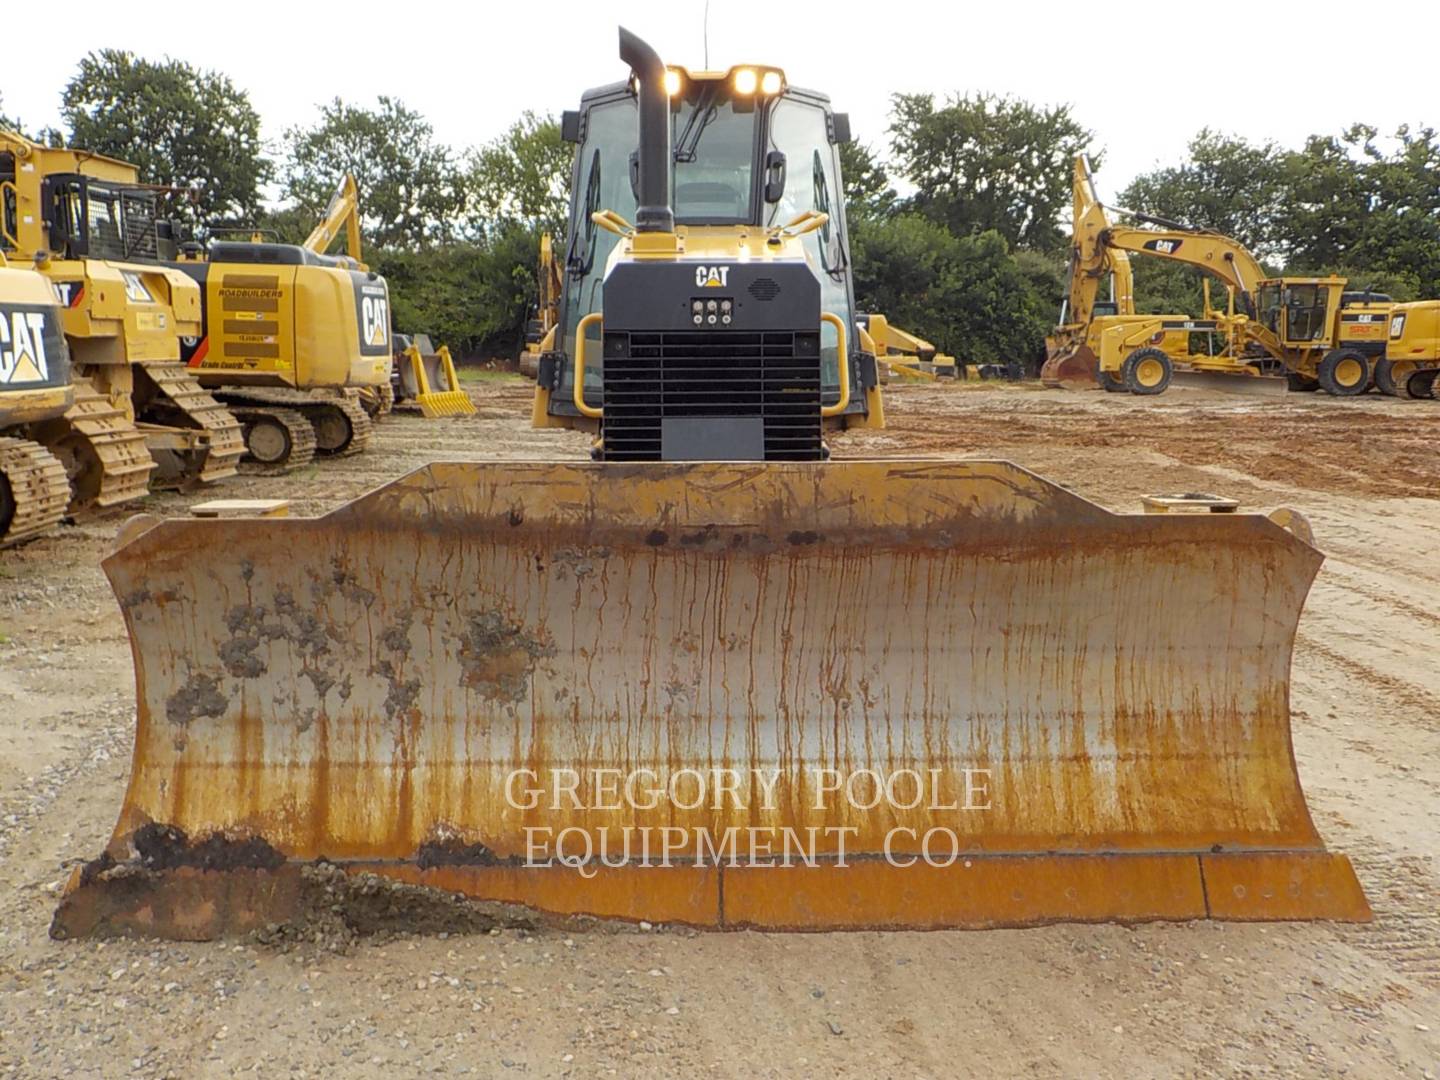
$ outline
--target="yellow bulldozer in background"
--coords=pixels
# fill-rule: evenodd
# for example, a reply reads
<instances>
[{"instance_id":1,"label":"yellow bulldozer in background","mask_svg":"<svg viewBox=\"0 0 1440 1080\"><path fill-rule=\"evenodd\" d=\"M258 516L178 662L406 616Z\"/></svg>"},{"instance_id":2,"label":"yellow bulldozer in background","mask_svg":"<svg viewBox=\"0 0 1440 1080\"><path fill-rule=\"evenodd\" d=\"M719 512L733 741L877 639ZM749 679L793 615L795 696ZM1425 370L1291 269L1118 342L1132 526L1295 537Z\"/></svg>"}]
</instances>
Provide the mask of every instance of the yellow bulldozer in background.
<instances>
[{"instance_id":1,"label":"yellow bulldozer in background","mask_svg":"<svg viewBox=\"0 0 1440 1080\"><path fill-rule=\"evenodd\" d=\"M371 440L371 421L360 391L369 390L375 395L377 413L391 381L392 345L387 282L362 262L358 188L347 174L332 197L321 221L301 244L212 239L206 249L194 244L177 265L203 288L204 333L186 343L184 357L189 371L231 409L243 425L249 458L268 466L293 468L308 463L314 455L360 453ZM328 255L330 245L344 232L347 255Z\"/></svg>"},{"instance_id":2,"label":"yellow bulldozer in background","mask_svg":"<svg viewBox=\"0 0 1440 1080\"><path fill-rule=\"evenodd\" d=\"M1409 398L1430 398L1434 396L1437 375L1440 375L1440 299L1397 304L1391 309L1384 355L1375 365L1374 378L1376 387L1387 395Z\"/></svg>"},{"instance_id":3,"label":"yellow bulldozer in background","mask_svg":"<svg viewBox=\"0 0 1440 1080\"><path fill-rule=\"evenodd\" d=\"M62 320L71 358L77 403L64 419L68 427L64 456L77 510L114 505L144 496L150 483L182 487L232 476L244 448L240 425L233 416L192 378L181 361L181 338L200 334L201 304L197 286L180 271L160 264L175 248L171 225L157 214L157 190L138 183L138 172L129 164L82 150L42 146L11 131L0 131L0 248L13 260L29 260L57 286L64 308Z\"/></svg>"},{"instance_id":4,"label":"yellow bulldozer in background","mask_svg":"<svg viewBox=\"0 0 1440 1080\"><path fill-rule=\"evenodd\" d=\"M75 405L75 388L71 382L69 356L61 326L62 309L53 286L45 276L27 267L12 267L0 253L0 547L42 535L62 520L72 497L64 463L50 449L66 434L65 416Z\"/></svg>"},{"instance_id":5,"label":"yellow bulldozer in background","mask_svg":"<svg viewBox=\"0 0 1440 1080\"><path fill-rule=\"evenodd\" d=\"M1128 210L1117 211L1140 222L1136 225L1113 224L1096 193L1088 162L1082 155L1075 160L1073 237L1067 296L1058 326L1047 340L1047 359L1040 375L1045 385L1123 389L1138 394L1161 394L1178 371L1191 383L1236 390L1323 390L1335 396L1355 396L1370 388L1372 366L1384 352L1390 297L1375 292L1351 290L1345 278L1332 276L1271 278L1247 249L1229 237ZM1207 308L1203 320L1181 315L1139 315L1134 312L1129 256L1153 257L1193 267L1224 285L1230 300L1226 311ZM1097 307L1101 283L1112 276L1120 285L1121 303L1112 310ZM1192 353L1187 343L1192 332L1218 336L1223 344L1212 353Z\"/></svg>"},{"instance_id":6,"label":"yellow bulldozer in background","mask_svg":"<svg viewBox=\"0 0 1440 1080\"><path fill-rule=\"evenodd\" d=\"M107 851L73 875L51 928L56 937L119 933L207 939L293 919L307 902L311 865L567 914L731 928L828 929L1023 926L1061 920L1368 918L1368 907L1347 858L1326 851L1305 808L1290 744L1288 689L1294 630L1321 555L1301 537L1259 514L1115 515L1006 461L826 459L843 427L881 424L881 391L855 315L838 149L850 126L824 95L791 86L779 67L667 68L648 44L621 30L625 78L586 93L561 126L576 147L570 237L556 327L539 359L532 422L593 432L595 462L433 463L318 519L133 521L104 565L123 610L137 669L137 735L129 788Z\"/></svg>"}]
</instances>

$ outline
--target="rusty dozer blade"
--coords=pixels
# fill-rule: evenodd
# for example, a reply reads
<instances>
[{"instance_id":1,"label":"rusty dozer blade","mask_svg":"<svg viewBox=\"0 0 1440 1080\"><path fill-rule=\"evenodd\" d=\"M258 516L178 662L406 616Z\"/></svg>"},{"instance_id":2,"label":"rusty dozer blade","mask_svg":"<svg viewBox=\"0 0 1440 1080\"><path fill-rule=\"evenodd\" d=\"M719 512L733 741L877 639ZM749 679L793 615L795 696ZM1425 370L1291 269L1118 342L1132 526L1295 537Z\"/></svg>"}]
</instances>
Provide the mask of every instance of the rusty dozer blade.
<instances>
[{"instance_id":1,"label":"rusty dozer blade","mask_svg":"<svg viewBox=\"0 0 1440 1080\"><path fill-rule=\"evenodd\" d=\"M893 460L760 464L435 463L318 519L168 520L130 537L104 564L127 621L137 670L138 725L129 791L107 852L72 877L51 932L209 938L291 918L304 873L374 875L545 912L731 928L985 927L1100 920L1369 918L1349 859L1327 852L1308 814L1291 752L1288 687L1293 635L1321 554L1262 515L1115 515L1008 462Z\"/></svg>"}]
</instances>

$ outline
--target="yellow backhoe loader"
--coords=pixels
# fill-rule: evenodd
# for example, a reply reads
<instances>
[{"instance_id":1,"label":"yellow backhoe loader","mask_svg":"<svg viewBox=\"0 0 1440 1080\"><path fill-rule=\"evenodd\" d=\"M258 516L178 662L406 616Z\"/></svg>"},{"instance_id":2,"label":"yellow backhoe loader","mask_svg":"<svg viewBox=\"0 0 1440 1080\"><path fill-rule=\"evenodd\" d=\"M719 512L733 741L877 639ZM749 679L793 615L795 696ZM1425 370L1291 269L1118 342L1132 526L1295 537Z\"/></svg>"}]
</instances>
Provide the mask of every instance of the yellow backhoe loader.
<instances>
[{"instance_id":1,"label":"yellow backhoe loader","mask_svg":"<svg viewBox=\"0 0 1440 1080\"><path fill-rule=\"evenodd\" d=\"M1218 233L1188 227L1134 211L1118 210L1140 224L1114 224L1096 195L1088 162L1081 155L1075 161L1074 228L1067 297L1059 325L1047 341L1047 359L1040 376L1047 385L1126 389L1138 394L1161 394L1178 370L1188 375L1187 381L1230 390L1323 390L1338 397L1363 394L1370 387L1372 363L1384 352L1390 298L1378 293L1349 290L1347 280L1335 276L1268 278L1257 260L1239 242ZM1179 315L1135 315L1128 256L1139 254L1195 267L1225 285L1231 300L1227 311L1207 310L1203 320ZM1101 282L1113 276L1129 303L1112 311L1096 307ZM1214 354L1198 354L1181 345L1194 332L1221 337L1222 345Z\"/></svg>"},{"instance_id":2,"label":"yellow backhoe loader","mask_svg":"<svg viewBox=\"0 0 1440 1080\"><path fill-rule=\"evenodd\" d=\"M388 284L361 261L358 191L354 178L346 175L331 199L322 219L302 244L212 239L203 251L196 246L177 266L203 288L204 332L185 347L187 369L231 409L243 424L248 457L268 467L293 468L309 462L315 454L353 454L365 449L371 438L370 414L360 391L371 390L373 411L382 412L391 379L392 349ZM329 248L343 232L347 255L328 255Z\"/></svg>"},{"instance_id":3,"label":"yellow backhoe loader","mask_svg":"<svg viewBox=\"0 0 1440 1080\"><path fill-rule=\"evenodd\" d=\"M0 253L0 546L7 546L43 534L64 519L70 499L70 489L64 464L47 445L64 426L63 419L75 402L75 389L70 380L70 361L61 326L62 309L53 286L45 276L29 268L12 267Z\"/></svg>"},{"instance_id":4,"label":"yellow backhoe loader","mask_svg":"<svg viewBox=\"0 0 1440 1080\"><path fill-rule=\"evenodd\" d=\"M1376 362L1374 373L1375 385L1386 395L1409 398L1430 398L1434 396L1437 375L1440 375L1440 299L1396 304L1390 312L1388 336L1383 357Z\"/></svg>"},{"instance_id":5,"label":"yellow backhoe loader","mask_svg":"<svg viewBox=\"0 0 1440 1080\"><path fill-rule=\"evenodd\" d=\"M71 359L77 402L64 420L69 429L62 454L75 494L75 509L113 505L144 496L150 483L182 487L232 476L244 448L240 425L231 414L192 378L181 361L181 337L200 333L200 296L192 280L158 261L175 251L170 223L158 218L156 189L139 183L134 166L83 150L42 146L11 131L0 130L0 248L14 260L29 260L56 285L65 308L62 321Z\"/></svg>"},{"instance_id":6,"label":"yellow backhoe loader","mask_svg":"<svg viewBox=\"0 0 1440 1080\"><path fill-rule=\"evenodd\" d=\"M375 877L540 911L720 928L986 927L1077 920L1368 918L1368 907L1347 858L1326 851L1305 807L1290 746L1288 682L1296 620L1322 556L1299 535L1256 513L1115 515L1008 462L952 459L827 461L826 430L881 423L874 355L859 348L837 153L849 121L777 68L669 69L645 43L622 29L619 51L632 76L589 92L562 125L578 152L557 334L540 360L533 421L594 432L594 462L433 463L319 519L134 521L104 564L125 616L137 667L138 725L129 789L108 849L71 878L51 933L211 937L291 920L312 901L344 915L348 882L373 891Z\"/></svg>"}]
</instances>

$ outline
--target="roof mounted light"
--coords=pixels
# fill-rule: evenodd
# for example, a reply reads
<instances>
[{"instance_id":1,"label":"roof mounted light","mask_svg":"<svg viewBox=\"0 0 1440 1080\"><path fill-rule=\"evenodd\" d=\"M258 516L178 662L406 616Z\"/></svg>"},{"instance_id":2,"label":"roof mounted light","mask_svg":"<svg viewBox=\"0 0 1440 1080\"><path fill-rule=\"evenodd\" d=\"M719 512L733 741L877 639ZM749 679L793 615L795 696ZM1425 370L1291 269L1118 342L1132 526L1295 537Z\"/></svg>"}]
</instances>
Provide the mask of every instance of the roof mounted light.
<instances>
[{"instance_id":1,"label":"roof mounted light","mask_svg":"<svg viewBox=\"0 0 1440 1080\"><path fill-rule=\"evenodd\" d=\"M739 94L747 96L755 93L759 82L759 78L756 71L750 68L741 68L736 71L733 82L735 91Z\"/></svg>"},{"instance_id":2,"label":"roof mounted light","mask_svg":"<svg viewBox=\"0 0 1440 1080\"><path fill-rule=\"evenodd\" d=\"M766 95L775 95L781 93L783 82L781 75L778 71L771 70L764 73L760 84L761 92Z\"/></svg>"},{"instance_id":3,"label":"roof mounted light","mask_svg":"<svg viewBox=\"0 0 1440 1080\"><path fill-rule=\"evenodd\" d=\"M664 87L668 96L675 97L680 94L682 87L682 76L678 70L671 68L666 70L664 77Z\"/></svg>"}]
</instances>

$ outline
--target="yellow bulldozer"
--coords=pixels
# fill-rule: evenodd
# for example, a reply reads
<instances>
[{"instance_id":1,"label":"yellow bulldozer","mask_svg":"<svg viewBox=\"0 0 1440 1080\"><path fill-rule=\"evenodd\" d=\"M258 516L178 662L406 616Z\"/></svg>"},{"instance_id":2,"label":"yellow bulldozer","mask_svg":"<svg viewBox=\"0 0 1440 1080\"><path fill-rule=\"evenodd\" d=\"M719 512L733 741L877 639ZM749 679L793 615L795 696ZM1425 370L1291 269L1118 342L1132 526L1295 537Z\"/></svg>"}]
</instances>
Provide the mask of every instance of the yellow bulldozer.
<instances>
[{"instance_id":1,"label":"yellow bulldozer","mask_svg":"<svg viewBox=\"0 0 1440 1080\"><path fill-rule=\"evenodd\" d=\"M1059 324L1047 341L1047 358L1040 377L1047 386L1096 387L1145 395L1161 394L1179 372L1188 383L1235 390L1324 390L1335 397L1361 395L1370 387L1373 363L1383 354L1390 297L1376 292L1353 290L1340 276L1270 278L1249 250L1230 237L1137 212L1110 207L1138 224L1113 223L1096 193L1088 161L1081 155L1074 163L1074 218L1068 289ZM1183 315L1136 315L1129 258L1135 254L1190 266L1225 286L1230 300L1225 311L1207 307L1203 320ZM1196 332L1220 338L1221 345L1212 352L1192 353L1187 342ZM1097 300L1103 281L1115 281L1109 306Z\"/></svg>"},{"instance_id":2,"label":"yellow bulldozer","mask_svg":"<svg viewBox=\"0 0 1440 1080\"><path fill-rule=\"evenodd\" d=\"M12 267L0 253L0 547L40 536L64 519L71 498L65 464L50 449L65 431L64 417L75 405L75 389L70 379L70 362L61 325L62 310L56 292L46 277L27 267Z\"/></svg>"},{"instance_id":3,"label":"yellow bulldozer","mask_svg":"<svg viewBox=\"0 0 1440 1080\"><path fill-rule=\"evenodd\" d=\"M1067 920L1368 918L1368 906L1347 858L1326 851L1307 812L1291 751L1287 686L1297 617L1322 557L1303 537L1258 513L1116 515L1009 462L964 459L826 460L837 429L881 422L875 359L857 329L838 153L848 119L771 65L688 72L621 29L626 78L588 92L562 127L576 148L569 245L556 330L539 360L533 422L593 432L595 461L433 463L318 519L133 521L104 565L123 610L137 667L138 727L129 787L109 847L72 876L51 928L57 938L121 933L204 939L298 918L323 876L326 911L344 910L344 882L370 889L378 878L536 911L720 928L832 929L1012 926Z\"/></svg>"},{"instance_id":4,"label":"yellow bulldozer","mask_svg":"<svg viewBox=\"0 0 1440 1080\"><path fill-rule=\"evenodd\" d=\"M1397 304L1391 310L1384 356L1375 363L1374 376L1375 386L1387 395L1406 398L1430 398L1434 396L1437 375L1440 375L1440 299Z\"/></svg>"},{"instance_id":5,"label":"yellow bulldozer","mask_svg":"<svg viewBox=\"0 0 1440 1080\"><path fill-rule=\"evenodd\" d=\"M308 463L316 453L338 455L362 452L371 439L371 420L361 390L370 390L378 413L391 381L392 349L389 294L386 281L362 262L358 188L352 176L345 176L332 197L322 219L300 245L269 242L258 237L240 240L213 238L205 249L193 244L177 266L203 289L204 332L186 343L184 357L189 371L243 423L248 457L264 466L291 469ZM346 255L327 254L342 232L346 238Z\"/></svg>"},{"instance_id":6,"label":"yellow bulldozer","mask_svg":"<svg viewBox=\"0 0 1440 1080\"><path fill-rule=\"evenodd\" d=\"M201 334L201 299L193 280L162 261L176 252L172 227L158 215L158 190L139 183L137 170L127 163L83 150L43 146L11 131L0 130L0 247L13 260L31 261L59 290L77 400L65 421L69 429L64 454L78 509L108 506L142 497L151 483L180 487L232 477L245 446L237 420L190 375L181 359L181 338Z\"/></svg>"}]
</instances>

